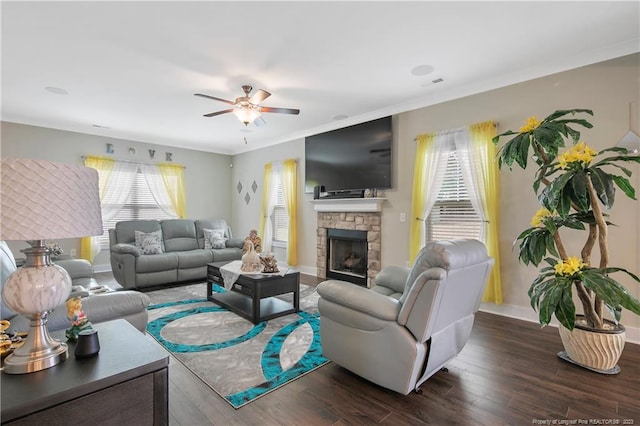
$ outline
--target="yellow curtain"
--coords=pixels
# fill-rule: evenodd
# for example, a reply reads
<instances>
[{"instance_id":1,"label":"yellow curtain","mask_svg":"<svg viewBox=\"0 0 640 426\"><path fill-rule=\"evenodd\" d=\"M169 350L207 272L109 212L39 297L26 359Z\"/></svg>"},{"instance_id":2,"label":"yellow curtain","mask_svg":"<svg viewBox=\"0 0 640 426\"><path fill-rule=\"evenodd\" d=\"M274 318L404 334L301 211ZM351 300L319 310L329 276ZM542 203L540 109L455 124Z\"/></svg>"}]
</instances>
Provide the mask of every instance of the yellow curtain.
<instances>
[{"instance_id":1,"label":"yellow curtain","mask_svg":"<svg viewBox=\"0 0 640 426\"><path fill-rule=\"evenodd\" d=\"M186 218L186 200L184 182L184 166L176 164L166 163L157 164L157 166L173 207L179 218Z\"/></svg>"},{"instance_id":2,"label":"yellow curtain","mask_svg":"<svg viewBox=\"0 0 640 426\"><path fill-rule=\"evenodd\" d=\"M484 122L469 126L474 153L482 158L477 163L481 168L482 183L484 187L485 198L481 200L488 222L485 229L485 243L489 255L495 259L495 263L489 278L483 297L483 302L490 302L499 304L503 302L500 267L499 236L499 225L500 221L499 212L499 178L497 160L497 149L492 140L497 133L495 122Z\"/></svg>"},{"instance_id":3,"label":"yellow curtain","mask_svg":"<svg viewBox=\"0 0 640 426\"><path fill-rule=\"evenodd\" d=\"M259 225L259 234L262 240L265 241L265 227L268 211L268 205L270 197L271 183L272 163L267 163L264 167L263 191L260 220Z\"/></svg>"},{"instance_id":4,"label":"yellow curtain","mask_svg":"<svg viewBox=\"0 0 640 426\"><path fill-rule=\"evenodd\" d=\"M424 134L417 137L414 171L413 182L411 207L410 228L410 263L412 264L415 258L422 247L423 223L417 218L422 218L423 212L422 210L425 202L426 186L426 171L425 156L429 145L434 142L436 134Z\"/></svg>"},{"instance_id":5,"label":"yellow curtain","mask_svg":"<svg viewBox=\"0 0 640 426\"><path fill-rule=\"evenodd\" d=\"M295 267L298 263L297 256L297 206L297 169L295 159L288 159L283 162L282 183L285 196L287 211L289 218L287 253L287 264Z\"/></svg>"},{"instance_id":6,"label":"yellow curtain","mask_svg":"<svg viewBox=\"0 0 640 426\"><path fill-rule=\"evenodd\" d=\"M100 177L99 182L99 194L101 201L103 198L105 189L111 173L115 164L115 160L107 157L91 156L87 156L84 161L84 166L96 169L99 173ZM85 237L81 239L81 244L80 257L91 262L100 251L100 250L96 237Z\"/></svg>"}]
</instances>

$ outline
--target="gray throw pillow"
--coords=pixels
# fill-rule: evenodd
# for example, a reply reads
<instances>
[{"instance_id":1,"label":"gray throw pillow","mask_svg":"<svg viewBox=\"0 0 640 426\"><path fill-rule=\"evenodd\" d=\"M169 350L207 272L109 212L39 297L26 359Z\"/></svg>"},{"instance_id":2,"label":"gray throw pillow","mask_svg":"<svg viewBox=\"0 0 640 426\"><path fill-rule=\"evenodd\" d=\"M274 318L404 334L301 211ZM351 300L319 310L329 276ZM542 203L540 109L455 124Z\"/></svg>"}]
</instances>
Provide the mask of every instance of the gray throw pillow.
<instances>
[{"instance_id":1,"label":"gray throw pillow","mask_svg":"<svg viewBox=\"0 0 640 426\"><path fill-rule=\"evenodd\" d=\"M135 232L135 245L142 253L146 255L159 254L163 253L162 246L162 231L160 230L149 233L145 233L137 230Z\"/></svg>"},{"instance_id":2,"label":"gray throw pillow","mask_svg":"<svg viewBox=\"0 0 640 426\"><path fill-rule=\"evenodd\" d=\"M224 229L203 229L204 237L204 249L221 249L226 247L226 241L224 237Z\"/></svg>"}]
</instances>

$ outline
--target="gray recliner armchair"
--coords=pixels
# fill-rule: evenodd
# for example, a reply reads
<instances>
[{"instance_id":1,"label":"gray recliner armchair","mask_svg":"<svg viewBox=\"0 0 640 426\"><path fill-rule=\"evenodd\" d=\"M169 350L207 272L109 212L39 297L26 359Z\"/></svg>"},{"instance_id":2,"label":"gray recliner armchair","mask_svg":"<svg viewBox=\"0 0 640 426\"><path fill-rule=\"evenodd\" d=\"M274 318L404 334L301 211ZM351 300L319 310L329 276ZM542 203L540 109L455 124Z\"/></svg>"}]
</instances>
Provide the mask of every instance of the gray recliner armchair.
<instances>
[{"instance_id":1,"label":"gray recliner armchair","mask_svg":"<svg viewBox=\"0 0 640 426\"><path fill-rule=\"evenodd\" d=\"M374 383L405 395L416 389L461 351L469 337L494 260L487 255L485 245L476 240L462 239L429 243L419 253L411 269L394 266L383 268L376 277L374 286L370 289L338 280L325 281L318 285L321 339L324 356L341 366Z\"/></svg>"}]
</instances>

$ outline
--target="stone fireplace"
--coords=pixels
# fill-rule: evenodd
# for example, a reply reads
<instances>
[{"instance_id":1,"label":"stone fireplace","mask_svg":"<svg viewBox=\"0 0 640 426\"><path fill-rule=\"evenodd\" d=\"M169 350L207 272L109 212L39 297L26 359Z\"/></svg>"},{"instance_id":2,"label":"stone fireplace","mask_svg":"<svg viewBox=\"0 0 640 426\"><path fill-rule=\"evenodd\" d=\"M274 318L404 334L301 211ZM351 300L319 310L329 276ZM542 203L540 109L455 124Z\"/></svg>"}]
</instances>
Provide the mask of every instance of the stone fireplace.
<instances>
[{"instance_id":1,"label":"stone fireplace","mask_svg":"<svg viewBox=\"0 0 640 426\"><path fill-rule=\"evenodd\" d=\"M318 211L317 216L317 276L321 278L338 279L352 282L364 286L371 287L374 279L381 267L381 214L377 212L330 212ZM331 259L332 254L336 257Z\"/></svg>"}]
</instances>

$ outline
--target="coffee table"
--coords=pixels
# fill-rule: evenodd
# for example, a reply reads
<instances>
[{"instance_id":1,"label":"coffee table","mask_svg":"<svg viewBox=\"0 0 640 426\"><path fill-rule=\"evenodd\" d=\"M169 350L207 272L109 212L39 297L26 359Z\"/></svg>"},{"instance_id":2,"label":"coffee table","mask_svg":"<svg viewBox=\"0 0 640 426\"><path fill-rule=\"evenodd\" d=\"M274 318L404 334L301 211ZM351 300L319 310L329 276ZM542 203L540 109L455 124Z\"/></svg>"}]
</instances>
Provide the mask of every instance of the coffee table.
<instances>
[{"instance_id":1,"label":"coffee table","mask_svg":"<svg viewBox=\"0 0 640 426\"><path fill-rule=\"evenodd\" d=\"M289 270L283 275L277 274L241 274L238 279L233 285L231 290L223 293L213 293L211 284L216 283L223 285L223 279L219 268L229 262L215 262L208 264L207 277L207 299L224 307L255 324L267 320L299 311L300 273L294 270ZM283 294L293 293L293 303L289 303L273 296L283 295Z\"/></svg>"}]
</instances>

